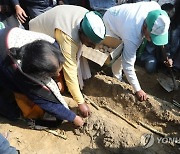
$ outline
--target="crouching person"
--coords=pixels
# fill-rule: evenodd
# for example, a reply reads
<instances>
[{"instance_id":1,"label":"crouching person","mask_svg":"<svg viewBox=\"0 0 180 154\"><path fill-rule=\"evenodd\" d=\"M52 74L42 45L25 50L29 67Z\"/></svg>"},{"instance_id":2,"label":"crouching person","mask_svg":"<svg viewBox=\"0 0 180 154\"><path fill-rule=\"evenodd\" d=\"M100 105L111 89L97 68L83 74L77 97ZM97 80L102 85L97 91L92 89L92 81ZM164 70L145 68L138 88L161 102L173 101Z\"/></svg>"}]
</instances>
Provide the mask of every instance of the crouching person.
<instances>
[{"instance_id":1,"label":"crouching person","mask_svg":"<svg viewBox=\"0 0 180 154\"><path fill-rule=\"evenodd\" d=\"M82 118L69 109L68 106L64 100L56 83L53 79L60 71L64 62L64 57L55 44L55 40L47 35L29 31L21 29L16 27L17 28L6 28L0 30L0 85L0 114L9 118L14 119L18 118L21 110L24 117L30 119L42 119L46 113L47 113L55 117L59 120L67 120L74 123L77 126L82 126L83 122ZM7 95L3 95L3 93Z\"/></svg>"}]
</instances>

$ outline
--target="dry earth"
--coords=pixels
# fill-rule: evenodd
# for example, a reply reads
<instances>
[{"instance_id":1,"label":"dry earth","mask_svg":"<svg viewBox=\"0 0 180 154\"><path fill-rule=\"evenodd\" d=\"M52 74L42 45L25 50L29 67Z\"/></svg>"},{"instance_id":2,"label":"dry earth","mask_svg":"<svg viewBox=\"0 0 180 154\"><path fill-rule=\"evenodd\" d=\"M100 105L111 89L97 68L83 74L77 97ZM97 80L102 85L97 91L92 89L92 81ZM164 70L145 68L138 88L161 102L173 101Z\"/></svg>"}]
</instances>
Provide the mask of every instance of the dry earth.
<instances>
[{"instance_id":1,"label":"dry earth","mask_svg":"<svg viewBox=\"0 0 180 154\"><path fill-rule=\"evenodd\" d=\"M173 142L167 143L170 139L175 139L175 137L180 144L180 109L172 104L173 99L180 103L180 90L169 93L164 90L158 83L156 79L157 75L148 75L141 68L137 67L137 74L143 89L148 93L149 97L148 101L140 102L137 100L130 85L119 81L109 76L103 75L105 74L102 70L97 73L90 79L85 82L85 86L83 93L90 99L99 106L99 111L89 103L89 107L92 109L92 114L89 118L85 119L86 123L82 128L76 129L73 124L65 122L54 131L60 131L64 130L67 138L66 140L56 136L43 130L33 130L29 129L24 121L12 122L0 117L0 132L9 138L10 144L20 150L22 154L102 154L131 154L129 153L138 154L140 153L145 154L180 154L180 145ZM151 147L152 140L146 140L146 146L142 145L142 134L153 134L154 142ZM76 110L76 105L71 98L66 97L66 99L75 112ZM140 122L149 126L155 131L159 132L162 134L155 133L144 127ZM112 109L117 113L125 119L121 118L106 109L105 106ZM160 139L164 143L157 143ZM164 135L168 135L165 138Z\"/></svg>"}]
</instances>

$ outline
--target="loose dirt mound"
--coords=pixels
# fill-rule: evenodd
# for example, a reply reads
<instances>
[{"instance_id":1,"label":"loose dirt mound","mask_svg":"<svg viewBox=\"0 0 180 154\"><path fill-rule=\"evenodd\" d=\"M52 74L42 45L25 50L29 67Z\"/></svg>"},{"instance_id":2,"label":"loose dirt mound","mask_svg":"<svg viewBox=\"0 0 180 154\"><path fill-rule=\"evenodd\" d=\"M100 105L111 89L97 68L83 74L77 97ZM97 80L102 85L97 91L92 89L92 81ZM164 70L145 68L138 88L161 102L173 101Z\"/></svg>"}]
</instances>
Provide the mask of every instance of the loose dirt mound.
<instances>
[{"instance_id":1,"label":"loose dirt mound","mask_svg":"<svg viewBox=\"0 0 180 154\"><path fill-rule=\"evenodd\" d=\"M94 77L85 82L85 86L83 93L97 105L99 106L99 110L98 110L90 104L89 105L92 111L92 115L88 118L84 120L86 121L84 127L77 129L71 124L65 122L56 130L64 130L68 139L65 140L45 131L29 130L24 122L20 121L17 125L17 122L10 122L2 118L0 119L1 121L0 132L4 134L9 134L8 138L11 144L21 150L22 154L80 154L78 153L87 154L110 154L114 153L121 154L119 153L127 154L131 153L156 154L176 154L180 153L180 145L174 143L173 140L169 145L169 141L168 137L172 139L177 138L180 143L180 109L176 107L171 103L173 98L179 101L180 97L180 92L178 91L171 93L167 93L157 82L155 75L148 75L138 67L137 71L139 80L143 88L149 95L149 100L140 103L136 98L130 85L119 81L111 77L97 73ZM143 138L141 137L145 134L153 134L154 140L145 141L147 145L142 145ZM66 98L72 108L76 107L76 105L71 98ZM143 126L144 125L153 128L151 131ZM156 130L156 134L152 132ZM168 135L165 138L164 135Z\"/></svg>"}]
</instances>

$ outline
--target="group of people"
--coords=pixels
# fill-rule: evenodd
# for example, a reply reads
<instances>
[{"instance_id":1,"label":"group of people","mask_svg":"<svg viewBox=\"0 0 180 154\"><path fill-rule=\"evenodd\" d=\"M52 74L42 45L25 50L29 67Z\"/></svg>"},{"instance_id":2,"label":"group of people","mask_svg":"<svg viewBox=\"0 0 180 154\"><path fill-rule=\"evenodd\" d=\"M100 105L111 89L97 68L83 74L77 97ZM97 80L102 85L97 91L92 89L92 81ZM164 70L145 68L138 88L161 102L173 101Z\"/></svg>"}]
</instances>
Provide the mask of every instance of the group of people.
<instances>
[{"instance_id":1,"label":"group of people","mask_svg":"<svg viewBox=\"0 0 180 154\"><path fill-rule=\"evenodd\" d=\"M122 68L137 97L141 101L145 101L148 97L146 93L141 87L135 72L134 66L136 59L136 52L144 39L150 41L157 46L162 46L168 44L168 32L170 23L170 19L166 11L162 10L160 6L157 2L151 2L143 2L124 4L112 7L107 10L103 16L95 11L90 11L84 7L72 5L57 5L32 19L29 22L29 30L16 27L5 27L0 30L0 88L0 92L7 95L0 94L0 114L11 119L17 119L21 112L25 118L34 119L42 119L47 114L54 116L58 121L66 120L72 122L77 126L83 126L84 122L82 117L87 117L91 114L90 109L86 103L80 90L78 76L79 62L81 55L81 48L83 44L89 47L93 48L108 36L123 40L124 46L121 56L112 64L112 71L115 77L122 80ZM81 114L79 115L70 110L61 93L66 85L75 102L76 101ZM65 83L63 82L64 77Z\"/></svg>"},{"instance_id":2,"label":"group of people","mask_svg":"<svg viewBox=\"0 0 180 154\"><path fill-rule=\"evenodd\" d=\"M173 64L171 64L171 67L173 67L173 71L178 73L180 69L180 29L179 16L180 6L180 2L178 1L177 0L174 4L168 3L162 4L161 8L167 12L170 18L171 22L169 30L169 40L168 44L164 46L164 50L166 50L166 54L171 62L173 59ZM142 47L139 51L138 58L137 62L144 66L148 73L153 73L159 71L157 70L161 70L165 72L168 70L166 66L165 64L164 66L164 61L165 57L163 55L162 48L159 47L154 45L152 42L147 42L147 41L143 43L147 45L143 47L145 48L143 49ZM144 50L144 52L141 51Z\"/></svg>"},{"instance_id":3,"label":"group of people","mask_svg":"<svg viewBox=\"0 0 180 154\"><path fill-rule=\"evenodd\" d=\"M19 0L1 0L0 3L0 8L2 9L0 12L2 11L2 13L4 12L8 13L7 12L15 13L17 17L18 20L22 23L28 22L31 19L52 8L55 6L60 5L66 4L71 5L76 5L86 7L88 8L89 7L88 3L84 0L38 0L25 0L27 1Z\"/></svg>"},{"instance_id":4,"label":"group of people","mask_svg":"<svg viewBox=\"0 0 180 154\"><path fill-rule=\"evenodd\" d=\"M84 99L79 85L78 70L80 69L79 64L82 53L81 48L83 44L89 47L93 48L108 36L122 40L124 45L121 56L113 63L112 68L113 75L120 80L122 79L122 69L125 74L129 82L132 86L139 101L145 101L148 97L146 93L141 87L135 72L134 66L135 64L137 51L144 39L152 43L157 46L163 46L168 44L168 33L170 25L170 18L157 2L146 2L130 3L114 6L108 9L103 16L98 12L94 11L90 11L84 7L72 5L57 5L34 17L29 21L28 26L29 30L27 30L17 27L3 25L3 23L0 23L0 81L0 114L10 119L17 119L22 115L28 119L43 119L48 115L55 117L58 122L65 120L72 122L77 126L83 126L84 122L82 117L88 117L91 113L90 109ZM80 115L78 115L69 108L62 95L66 85L73 98L78 104ZM23 23L27 15L23 13L16 17ZM169 59L167 58L167 64Z\"/></svg>"}]
</instances>

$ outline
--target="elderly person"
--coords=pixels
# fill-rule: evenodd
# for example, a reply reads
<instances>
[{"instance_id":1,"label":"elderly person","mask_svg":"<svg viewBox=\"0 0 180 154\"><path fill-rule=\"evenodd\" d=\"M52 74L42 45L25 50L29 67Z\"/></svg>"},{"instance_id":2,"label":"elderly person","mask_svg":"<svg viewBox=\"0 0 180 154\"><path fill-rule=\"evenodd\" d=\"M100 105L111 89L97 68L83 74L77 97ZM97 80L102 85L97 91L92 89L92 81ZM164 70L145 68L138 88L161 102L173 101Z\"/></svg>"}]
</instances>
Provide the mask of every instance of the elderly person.
<instances>
[{"instance_id":1,"label":"elderly person","mask_svg":"<svg viewBox=\"0 0 180 154\"><path fill-rule=\"evenodd\" d=\"M94 48L96 44L101 42L105 36L105 27L100 14L94 11L90 11L84 8L79 6L67 5L61 5L55 7L40 15L30 21L29 26L30 30L33 31L44 33L50 36L55 38L58 42L62 50L62 52L66 60L63 66L63 72L67 87L74 99L78 104L80 110L83 116L87 117L90 113L89 107L87 105L80 90L79 83L77 75L77 57L78 52L81 48L82 43L88 47Z\"/></svg>"}]
</instances>

